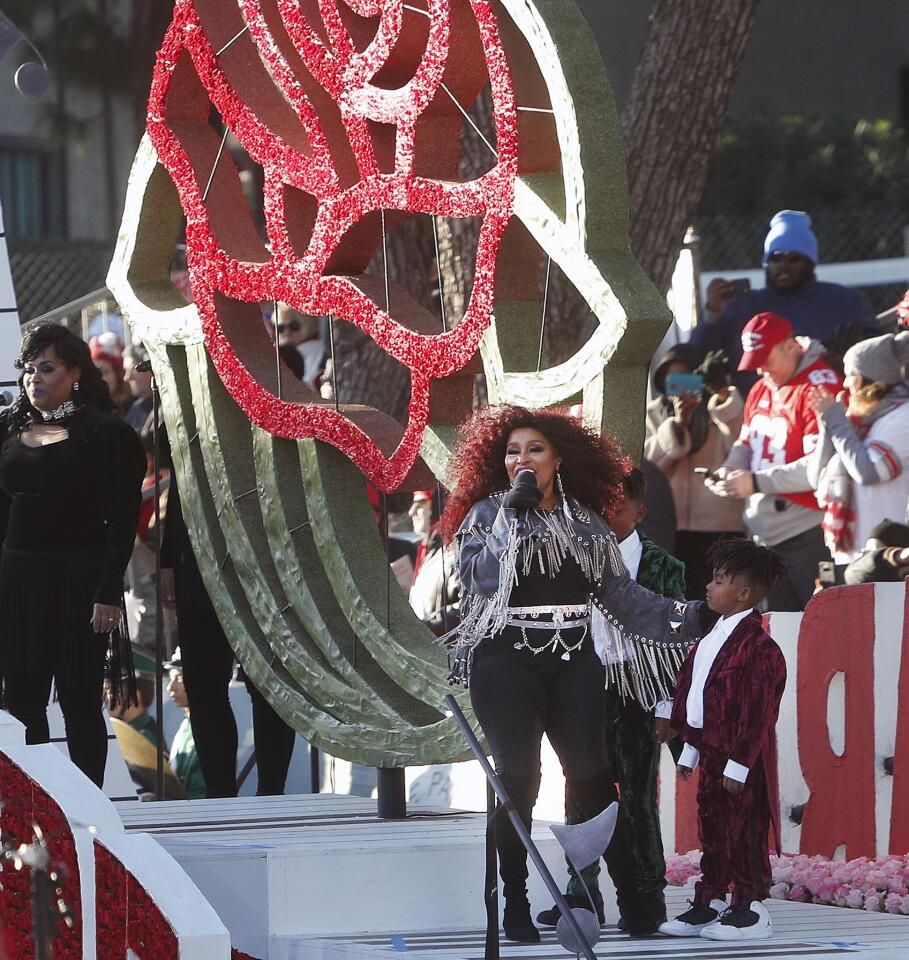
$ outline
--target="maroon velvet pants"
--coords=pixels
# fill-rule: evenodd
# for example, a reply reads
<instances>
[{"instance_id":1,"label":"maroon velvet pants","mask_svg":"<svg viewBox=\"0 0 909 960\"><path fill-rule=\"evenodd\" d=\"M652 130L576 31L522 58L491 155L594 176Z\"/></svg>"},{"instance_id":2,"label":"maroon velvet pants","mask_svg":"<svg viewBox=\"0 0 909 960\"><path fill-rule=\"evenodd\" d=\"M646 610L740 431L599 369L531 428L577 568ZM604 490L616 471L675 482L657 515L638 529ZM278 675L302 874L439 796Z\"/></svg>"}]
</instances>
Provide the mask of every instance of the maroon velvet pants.
<instances>
[{"instance_id":1,"label":"maroon velvet pants","mask_svg":"<svg viewBox=\"0 0 909 960\"><path fill-rule=\"evenodd\" d=\"M732 905L745 905L766 899L771 882L768 839L771 817L765 773L760 759L751 769L743 790L737 797L723 789L723 773L728 757L708 748L703 748L700 753L698 794L698 830L702 853L702 878L695 886L695 903L708 906L712 899L724 899L732 886Z\"/></svg>"}]
</instances>

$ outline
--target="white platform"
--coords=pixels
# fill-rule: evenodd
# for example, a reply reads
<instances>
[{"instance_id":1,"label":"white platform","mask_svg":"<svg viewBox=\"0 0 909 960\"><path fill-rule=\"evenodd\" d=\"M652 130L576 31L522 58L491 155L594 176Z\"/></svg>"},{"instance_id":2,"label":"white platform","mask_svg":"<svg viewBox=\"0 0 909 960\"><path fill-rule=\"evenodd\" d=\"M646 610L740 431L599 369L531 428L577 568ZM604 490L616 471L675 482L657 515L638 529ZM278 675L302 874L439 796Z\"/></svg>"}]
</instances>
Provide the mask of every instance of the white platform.
<instances>
[{"instance_id":1,"label":"white platform","mask_svg":"<svg viewBox=\"0 0 909 960\"><path fill-rule=\"evenodd\" d=\"M652 938L630 939L612 926L604 927L595 950L597 957L625 958L629 960L711 960L798 958L813 960L901 960L909 955L909 918L815 905L772 901L768 903L774 926L772 939L730 945L699 939ZM411 960L483 960L485 930L449 928L436 933L409 932L328 938L289 938L272 941L268 960L399 960L405 951ZM558 943L553 930L542 930L542 943L532 946L499 942L502 960L564 960L568 955ZM667 904L671 916L686 909L693 888L667 888Z\"/></svg>"},{"instance_id":2,"label":"white platform","mask_svg":"<svg viewBox=\"0 0 909 960\"><path fill-rule=\"evenodd\" d=\"M485 815L412 806L407 821L378 821L374 800L325 794L291 797L158 803L123 803L117 805L127 831L147 831L181 864L230 929L233 945L261 960L393 960L404 951L417 960L478 960L483 957L485 920L482 895ZM729 947L719 943L661 938L631 940L611 926L605 928L596 954L639 960L702 957L718 960L799 957L826 960L850 956L886 960L909 957L909 918L812 905L770 901L775 933L771 940ZM503 958L545 960L566 957L550 931L539 946L501 945ZM561 853L545 822L534 826L534 836L559 883L566 878ZM534 913L550 905L549 894L534 874L529 884ZM692 888L668 888L669 915L684 911ZM608 924L615 924L614 900L603 873Z\"/></svg>"},{"instance_id":3,"label":"white platform","mask_svg":"<svg viewBox=\"0 0 909 960\"><path fill-rule=\"evenodd\" d=\"M485 859L485 815L411 806L404 821L379 821L374 800L327 794L290 797L117 804L127 830L149 832L184 868L230 929L234 946L262 960L276 955L270 945L278 940L413 930L435 931L455 927L478 927L485 922L482 891ZM562 882L565 872L560 848L545 823L534 826L534 837L555 876ZM535 873L528 882L532 898L541 905L549 897Z\"/></svg>"}]
</instances>

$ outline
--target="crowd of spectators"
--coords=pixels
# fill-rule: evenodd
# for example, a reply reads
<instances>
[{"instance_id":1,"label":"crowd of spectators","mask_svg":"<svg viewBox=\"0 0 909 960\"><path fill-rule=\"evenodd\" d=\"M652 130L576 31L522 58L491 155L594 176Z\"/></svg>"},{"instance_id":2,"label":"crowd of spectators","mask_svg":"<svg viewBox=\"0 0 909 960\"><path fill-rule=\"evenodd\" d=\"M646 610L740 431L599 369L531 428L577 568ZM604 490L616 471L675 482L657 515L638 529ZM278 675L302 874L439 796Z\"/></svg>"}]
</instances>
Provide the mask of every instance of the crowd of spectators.
<instances>
[{"instance_id":1,"label":"crowd of spectators","mask_svg":"<svg viewBox=\"0 0 909 960\"><path fill-rule=\"evenodd\" d=\"M659 360L652 379L656 397L648 407L645 457L670 479L677 521L676 555L686 562L689 596L699 596L703 551L712 540L741 530L784 556L787 576L767 597L768 610L799 611L820 587L870 579L898 579L906 570L907 545L902 538L909 502L909 389L905 375L909 354L909 333L876 319L866 299L854 289L816 280L819 248L807 212L784 210L772 217L762 253L767 286L750 291L720 277L709 283L704 311L688 342L674 347ZM905 311L897 311L898 323L906 325Z\"/></svg>"},{"instance_id":2,"label":"crowd of spectators","mask_svg":"<svg viewBox=\"0 0 909 960\"><path fill-rule=\"evenodd\" d=\"M715 541L744 534L783 555L787 574L765 600L766 610L801 611L816 591L835 584L901 579L909 573L909 387L905 376L909 355L909 310L896 311L897 323L877 319L864 295L850 288L816 280L819 248L807 212L784 210L772 217L762 253L767 286L747 291L722 278L710 282L705 309L688 342L676 343L653 364L642 467L648 479L647 518L641 527L685 565L686 597L703 599L709 572L706 554ZM412 608L438 633L443 610L450 629L457 614L457 584L452 557L446 558L434 529L413 523L426 545L422 570L408 580ZM433 493L422 491L414 501L430 504Z\"/></svg>"}]
</instances>

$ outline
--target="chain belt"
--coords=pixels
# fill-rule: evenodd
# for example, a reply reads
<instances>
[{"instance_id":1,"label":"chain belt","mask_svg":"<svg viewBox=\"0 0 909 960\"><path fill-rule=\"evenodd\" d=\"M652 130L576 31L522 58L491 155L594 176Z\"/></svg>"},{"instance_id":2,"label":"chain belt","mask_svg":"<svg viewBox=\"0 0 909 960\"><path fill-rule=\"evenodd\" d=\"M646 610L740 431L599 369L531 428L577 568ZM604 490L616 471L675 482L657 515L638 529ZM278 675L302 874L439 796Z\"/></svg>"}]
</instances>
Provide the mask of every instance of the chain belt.
<instances>
[{"instance_id":1,"label":"chain belt","mask_svg":"<svg viewBox=\"0 0 909 960\"><path fill-rule=\"evenodd\" d=\"M552 615L552 623L562 623L567 618L589 616L590 609L588 604L567 604L563 605L540 605L520 607L507 607L508 617L529 617L535 620L541 616ZM550 621L546 621L544 626Z\"/></svg>"},{"instance_id":2,"label":"chain belt","mask_svg":"<svg viewBox=\"0 0 909 960\"><path fill-rule=\"evenodd\" d=\"M582 645L587 636L590 623L590 611L587 604L575 605L545 605L507 608L506 626L520 628L522 640L514 644L515 650L528 649L535 655L548 651L556 654L561 647L563 651L561 659L570 660L570 654ZM552 631L552 635L541 647L530 643L526 634L527 629ZM578 642L569 642L562 634L562 630L584 627ZM552 619L539 619L545 617Z\"/></svg>"}]
</instances>

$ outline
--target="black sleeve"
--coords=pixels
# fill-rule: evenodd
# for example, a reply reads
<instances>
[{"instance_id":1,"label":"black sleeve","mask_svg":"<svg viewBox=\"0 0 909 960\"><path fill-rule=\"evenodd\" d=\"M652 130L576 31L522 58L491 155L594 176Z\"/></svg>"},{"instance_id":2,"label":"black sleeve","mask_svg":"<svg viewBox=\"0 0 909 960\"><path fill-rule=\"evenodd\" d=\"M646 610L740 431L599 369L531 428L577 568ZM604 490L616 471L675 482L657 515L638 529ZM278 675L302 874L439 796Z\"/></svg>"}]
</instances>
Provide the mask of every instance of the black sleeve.
<instances>
[{"instance_id":1,"label":"black sleeve","mask_svg":"<svg viewBox=\"0 0 909 960\"><path fill-rule=\"evenodd\" d=\"M96 603L119 606L122 599L124 574L132 553L138 524L141 501L142 484L146 471L146 456L140 440L134 430L112 414L97 425L96 441L92 446L92 455L100 457L101 488L105 493L103 506L107 531L105 554L98 586L94 597Z\"/></svg>"},{"instance_id":2,"label":"black sleeve","mask_svg":"<svg viewBox=\"0 0 909 960\"><path fill-rule=\"evenodd\" d=\"M678 600L660 595L640 585L632 579L622 563L620 573L616 573L607 559L593 598L610 623L616 626L629 640L667 649L677 649L695 641L703 635L700 611L706 604L700 601ZM614 535L599 515L591 514L589 530L578 528L581 535L593 533L611 539L614 550L618 549Z\"/></svg>"}]
</instances>

